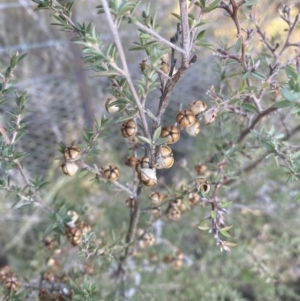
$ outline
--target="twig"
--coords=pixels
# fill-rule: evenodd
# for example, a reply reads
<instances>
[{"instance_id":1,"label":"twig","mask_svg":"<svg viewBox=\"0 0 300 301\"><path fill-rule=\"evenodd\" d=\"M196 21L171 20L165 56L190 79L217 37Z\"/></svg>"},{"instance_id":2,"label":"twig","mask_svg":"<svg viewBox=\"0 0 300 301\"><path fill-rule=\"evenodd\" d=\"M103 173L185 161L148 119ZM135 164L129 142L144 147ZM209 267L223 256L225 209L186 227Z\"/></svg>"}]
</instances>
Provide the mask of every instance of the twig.
<instances>
[{"instance_id":1,"label":"twig","mask_svg":"<svg viewBox=\"0 0 300 301\"><path fill-rule=\"evenodd\" d=\"M190 43L190 35L188 19L188 14L187 1L185 0L179 0L181 17L181 21L182 39L182 45L184 52L183 54L182 52L182 63L181 67L184 68L188 68L189 64Z\"/></svg>"},{"instance_id":2,"label":"twig","mask_svg":"<svg viewBox=\"0 0 300 301\"><path fill-rule=\"evenodd\" d=\"M39 193L37 190L34 190L34 194L37 200L37 203L47 211L51 213L52 213L56 212L44 202ZM12 162L14 162L22 177L25 182L28 186L32 186L29 179L26 174L20 163L18 159L16 159ZM0 133L1 133L3 138L7 145L11 145L12 143L7 134L2 124L0 122Z\"/></svg>"},{"instance_id":3,"label":"twig","mask_svg":"<svg viewBox=\"0 0 300 301\"><path fill-rule=\"evenodd\" d=\"M139 28L145 31L150 34L160 42L172 48L178 52L182 54L186 54L185 53L184 49L165 39L158 34L153 30L144 25L135 19L132 19L133 24L134 24Z\"/></svg>"}]
</instances>

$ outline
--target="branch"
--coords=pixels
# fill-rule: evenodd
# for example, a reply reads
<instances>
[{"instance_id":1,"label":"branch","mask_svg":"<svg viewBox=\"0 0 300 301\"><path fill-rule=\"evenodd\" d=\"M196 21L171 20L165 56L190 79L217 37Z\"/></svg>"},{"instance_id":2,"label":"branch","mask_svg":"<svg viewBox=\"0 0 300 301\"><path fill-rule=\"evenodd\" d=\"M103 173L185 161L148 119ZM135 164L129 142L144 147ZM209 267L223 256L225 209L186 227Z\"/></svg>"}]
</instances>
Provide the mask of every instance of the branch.
<instances>
[{"instance_id":1,"label":"branch","mask_svg":"<svg viewBox=\"0 0 300 301\"><path fill-rule=\"evenodd\" d=\"M34 194L36 198L36 202L43 208L47 211L51 213L53 213L55 212L52 208L47 205L41 197L38 191L36 190L34 190ZM29 179L26 174L20 163L18 159L17 159L13 161L15 164L25 183L30 187L32 186ZM12 143L7 134L6 131L1 123L0 124L0 133L1 133L3 138L7 145L12 145Z\"/></svg>"},{"instance_id":2,"label":"branch","mask_svg":"<svg viewBox=\"0 0 300 301\"><path fill-rule=\"evenodd\" d=\"M126 58L125 55L121 41L119 36L118 29L112 18L107 0L101 0L102 2L103 8L105 12L107 20L115 41L122 64L123 68L124 75L127 81L132 94L137 106L139 111L139 115L141 119L145 136L151 141L151 136L149 131L147 122L146 117L144 113L143 107L133 84L129 71Z\"/></svg>"},{"instance_id":3,"label":"branch","mask_svg":"<svg viewBox=\"0 0 300 301\"><path fill-rule=\"evenodd\" d=\"M139 28L145 31L150 34L158 41L172 48L178 52L184 55L185 53L184 49L165 39L158 34L153 30L144 25L135 19L132 19L132 23L136 25Z\"/></svg>"},{"instance_id":4,"label":"branch","mask_svg":"<svg viewBox=\"0 0 300 301\"><path fill-rule=\"evenodd\" d=\"M187 1L185 0L179 0L180 8L181 21L182 39L182 45L184 52L182 55L182 68L186 68L187 69L189 65L189 59L190 39L190 35L188 19L188 14Z\"/></svg>"}]
</instances>

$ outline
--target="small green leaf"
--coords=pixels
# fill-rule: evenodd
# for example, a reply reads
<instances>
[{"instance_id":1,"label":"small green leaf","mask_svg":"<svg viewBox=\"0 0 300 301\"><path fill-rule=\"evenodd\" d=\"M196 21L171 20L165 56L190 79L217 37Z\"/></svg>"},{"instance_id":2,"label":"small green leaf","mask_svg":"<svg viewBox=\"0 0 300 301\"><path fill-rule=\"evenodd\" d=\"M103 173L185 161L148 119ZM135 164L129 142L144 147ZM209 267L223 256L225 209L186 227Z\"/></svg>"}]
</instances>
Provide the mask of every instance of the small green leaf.
<instances>
[{"instance_id":1,"label":"small green leaf","mask_svg":"<svg viewBox=\"0 0 300 301\"><path fill-rule=\"evenodd\" d=\"M282 88L281 91L282 96L287 100L291 102L295 102L297 99L290 90L286 89L287 88Z\"/></svg>"},{"instance_id":2,"label":"small green leaf","mask_svg":"<svg viewBox=\"0 0 300 301\"><path fill-rule=\"evenodd\" d=\"M244 103L240 106L245 110L249 112L256 113L257 113L257 111L256 107L248 103Z\"/></svg>"},{"instance_id":3,"label":"small green leaf","mask_svg":"<svg viewBox=\"0 0 300 301\"><path fill-rule=\"evenodd\" d=\"M213 1L206 9L205 7L205 11L206 13L211 11L215 9L219 4L222 0L217 0Z\"/></svg>"},{"instance_id":4,"label":"small green leaf","mask_svg":"<svg viewBox=\"0 0 300 301\"><path fill-rule=\"evenodd\" d=\"M206 30L202 30L204 31L200 31L197 36L195 40L195 41L199 41L202 40L206 32Z\"/></svg>"},{"instance_id":5,"label":"small green leaf","mask_svg":"<svg viewBox=\"0 0 300 301\"><path fill-rule=\"evenodd\" d=\"M208 230L211 228L208 226L208 220L206 220L202 221L197 227L201 230L205 230L203 231Z\"/></svg>"},{"instance_id":6,"label":"small green leaf","mask_svg":"<svg viewBox=\"0 0 300 301\"><path fill-rule=\"evenodd\" d=\"M230 202L226 202L221 204L220 205L221 208L225 208L229 207L232 203L232 201L228 201Z\"/></svg>"},{"instance_id":7,"label":"small green leaf","mask_svg":"<svg viewBox=\"0 0 300 301\"><path fill-rule=\"evenodd\" d=\"M277 108L283 108L291 106L292 104L290 101L286 100L283 100L279 101L273 104L272 107Z\"/></svg>"},{"instance_id":8,"label":"small green leaf","mask_svg":"<svg viewBox=\"0 0 300 301\"><path fill-rule=\"evenodd\" d=\"M143 142L147 143L151 145L152 143L149 139L143 136L138 136L138 139L142 142Z\"/></svg>"},{"instance_id":9,"label":"small green leaf","mask_svg":"<svg viewBox=\"0 0 300 301\"><path fill-rule=\"evenodd\" d=\"M222 229L221 228L220 233L224 236L230 238L231 236L228 232Z\"/></svg>"},{"instance_id":10,"label":"small green leaf","mask_svg":"<svg viewBox=\"0 0 300 301\"><path fill-rule=\"evenodd\" d=\"M158 127L155 131L153 135L153 141L155 142L159 139L161 132L161 127L162 126Z\"/></svg>"},{"instance_id":11,"label":"small green leaf","mask_svg":"<svg viewBox=\"0 0 300 301\"><path fill-rule=\"evenodd\" d=\"M211 213L211 217L212 219L216 219L217 214L216 211L212 210Z\"/></svg>"},{"instance_id":12,"label":"small green leaf","mask_svg":"<svg viewBox=\"0 0 300 301\"><path fill-rule=\"evenodd\" d=\"M175 13L171 13L171 15L172 15L178 19L179 21L180 19L180 15L179 15Z\"/></svg>"}]
</instances>

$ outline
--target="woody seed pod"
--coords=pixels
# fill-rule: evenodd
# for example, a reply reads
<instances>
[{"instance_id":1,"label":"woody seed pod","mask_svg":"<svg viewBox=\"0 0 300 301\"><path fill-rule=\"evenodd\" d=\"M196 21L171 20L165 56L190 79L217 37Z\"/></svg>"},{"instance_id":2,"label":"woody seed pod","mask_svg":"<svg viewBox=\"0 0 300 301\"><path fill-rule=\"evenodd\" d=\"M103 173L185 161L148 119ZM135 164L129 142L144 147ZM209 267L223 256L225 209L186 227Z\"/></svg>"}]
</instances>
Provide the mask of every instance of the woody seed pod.
<instances>
[{"instance_id":1,"label":"woody seed pod","mask_svg":"<svg viewBox=\"0 0 300 301\"><path fill-rule=\"evenodd\" d=\"M174 159L172 151L173 150L169 147L164 145L159 148L156 154L156 164L157 162L156 168L159 169L163 169L163 168L167 169L171 167L172 167L173 163L174 163Z\"/></svg>"},{"instance_id":2,"label":"woody seed pod","mask_svg":"<svg viewBox=\"0 0 300 301\"><path fill-rule=\"evenodd\" d=\"M45 288L41 288L39 291L38 296L40 301L45 301L49 300L48 296L49 296L48 290Z\"/></svg>"},{"instance_id":3,"label":"woody seed pod","mask_svg":"<svg viewBox=\"0 0 300 301\"><path fill-rule=\"evenodd\" d=\"M116 97L112 96L114 97L110 97L106 100L105 105L106 111L109 113L114 113L119 111L119 107L117 105L113 105L113 103L117 101Z\"/></svg>"},{"instance_id":4,"label":"woody seed pod","mask_svg":"<svg viewBox=\"0 0 300 301\"><path fill-rule=\"evenodd\" d=\"M207 104L200 100L196 100L198 101L194 101L189 104L189 107L192 112L196 115L203 112L207 110L208 107Z\"/></svg>"},{"instance_id":5,"label":"woody seed pod","mask_svg":"<svg viewBox=\"0 0 300 301\"><path fill-rule=\"evenodd\" d=\"M137 158L134 156L128 156L125 161L125 165L129 166L130 167L135 167L137 162Z\"/></svg>"},{"instance_id":6,"label":"woody seed pod","mask_svg":"<svg viewBox=\"0 0 300 301\"><path fill-rule=\"evenodd\" d=\"M195 204L199 203L200 199L200 196L196 193L191 193L189 194L189 198L188 200L190 205L197 205Z\"/></svg>"},{"instance_id":7,"label":"woody seed pod","mask_svg":"<svg viewBox=\"0 0 300 301\"><path fill-rule=\"evenodd\" d=\"M180 219L181 215L181 212L178 206L172 207L174 206L170 206L167 211L167 218L170 220L176 220Z\"/></svg>"},{"instance_id":8,"label":"woody seed pod","mask_svg":"<svg viewBox=\"0 0 300 301\"><path fill-rule=\"evenodd\" d=\"M151 192L149 195L149 197L151 201L152 205L156 205L160 204L164 197L161 193L157 192Z\"/></svg>"},{"instance_id":9,"label":"woody seed pod","mask_svg":"<svg viewBox=\"0 0 300 301\"><path fill-rule=\"evenodd\" d=\"M165 143L170 144L176 143L179 140L180 136L180 132L179 128L174 125L167 125L163 127L161 131L161 138L168 138L167 142Z\"/></svg>"},{"instance_id":10,"label":"woody seed pod","mask_svg":"<svg viewBox=\"0 0 300 301\"><path fill-rule=\"evenodd\" d=\"M135 204L135 199L130 197L131 198L127 198L125 202L125 205L130 208L134 208Z\"/></svg>"},{"instance_id":11,"label":"woody seed pod","mask_svg":"<svg viewBox=\"0 0 300 301\"><path fill-rule=\"evenodd\" d=\"M127 138L133 136L137 131L137 127L136 122L132 119L124 121L121 127L121 132L123 136L123 137Z\"/></svg>"},{"instance_id":12,"label":"woody seed pod","mask_svg":"<svg viewBox=\"0 0 300 301\"><path fill-rule=\"evenodd\" d=\"M10 276L12 277L7 277L5 281L4 280L4 285L6 289L10 291L15 291L13 292L17 291L17 290L19 286L19 282L16 276Z\"/></svg>"},{"instance_id":13,"label":"woody seed pod","mask_svg":"<svg viewBox=\"0 0 300 301\"><path fill-rule=\"evenodd\" d=\"M50 283L54 281L54 276L52 272L48 271L46 271L43 275L43 279L48 282Z\"/></svg>"},{"instance_id":14,"label":"woody seed pod","mask_svg":"<svg viewBox=\"0 0 300 301\"><path fill-rule=\"evenodd\" d=\"M68 147L64 150L64 154L63 154L66 161L69 160L76 160L80 159L80 150L81 152L80 148L73 145L72 145Z\"/></svg>"},{"instance_id":15,"label":"woody seed pod","mask_svg":"<svg viewBox=\"0 0 300 301\"><path fill-rule=\"evenodd\" d=\"M209 193L210 189L210 185L207 181L206 179L199 177L196 180L196 187L198 190L199 192L200 188L205 194L208 193Z\"/></svg>"},{"instance_id":16,"label":"woody seed pod","mask_svg":"<svg viewBox=\"0 0 300 301\"><path fill-rule=\"evenodd\" d=\"M196 174L204 174L206 173L208 169L206 165L198 164L197 163L194 167L196 172L198 173Z\"/></svg>"},{"instance_id":17,"label":"woody seed pod","mask_svg":"<svg viewBox=\"0 0 300 301\"><path fill-rule=\"evenodd\" d=\"M205 121L206 124L209 125L215 122L217 115L217 111L215 110L209 110L209 111L205 113L204 117Z\"/></svg>"},{"instance_id":18,"label":"woody seed pod","mask_svg":"<svg viewBox=\"0 0 300 301\"><path fill-rule=\"evenodd\" d=\"M196 120L192 125L186 128L186 132L191 136L193 137L200 133L201 128L200 127L200 121L198 120Z\"/></svg>"},{"instance_id":19,"label":"woody seed pod","mask_svg":"<svg viewBox=\"0 0 300 301\"><path fill-rule=\"evenodd\" d=\"M180 199L175 199L177 200L173 200L170 204L171 207L180 207L182 203L182 200Z\"/></svg>"},{"instance_id":20,"label":"woody seed pod","mask_svg":"<svg viewBox=\"0 0 300 301\"><path fill-rule=\"evenodd\" d=\"M6 265L7 266L5 266L1 268L0 269L0 282L4 282L9 275L10 273L10 267Z\"/></svg>"},{"instance_id":21,"label":"woody seed pod","mask_svg":"<svg viewBox=\"0 0 300 301\"><path fill-rule=\"evenodd\" d=\"M178 113L176 117L176 121L177 121L179 125L185 128L190 126L196 121L194 113L190 110L183 110Z\"/></svg>"},{"instance_id":22,"label":"woody seed pod","mask_svg":"<svg viewBox=\"0 0 300 301\"><path fill-rule=\"evenodd\" d=\"M112 181L114 181L118 179L120 175L120 170L115 166L110 165L106 167L105 167L102 172L104 177L109 180Z\"/></svg>"},{"instance_id":23,"label":"woody seed pod","mask_svg":"<svg viewBox=\"0 0 300 301\"><path fill-rule=\"evenodd\" d=\"M141 168L150 168L150 158L148 157L143 157L139 159L138 159L136 163L135 168L136 172L139 172Z\"/></svg>"},{"instance_id":24,"label":"woody seed pod","mask_svg":"<svg viewBox=\"0 0 300 301\"><path fill-rule=\"evenodd\" d=\"M146 186L151 186L156 185L157 181L156 174L155 170L150 168L141 168L139 172L138 173L138 177L141 182Z\"/></svg>"},{"instance_id":25,"label":"woody seed pod","mask_svg":"<svg viewBox=\"0 0 300 301\"><path fill-rule=\"evenodd\" d=\"M82 230L83 232L90 233L91 231L91 226L87 223L83 221L78 224L78 228Z\"/></svg>"},{"instance_id":26,"label":"woody seed pod","mask_svg":"<svg viewBox=\"0 0 300 301\"><path fill-rule=\"evenodd\" d=\"M140 68L142 72L146 69L147 65L147 59L143 59L141 63L140 64Z\"/></svg>"},{"instance_id":27,"label":"woody seed pod","mask_svg":"<svg viewBox=\"0 0 300 301\"><path fill-rule=\"evenodd\" d=\"M183 265L183 261L180 259L175 259L173 263L173 267L177 270L181 269L182 265Z\"/></svg>"},{"instance_id":28,"label":"woody seed pod","mask_svg":"<svg viewBox=\"0 0 300 301\"><path fill-rule=\"evenodd\" d=\"M73 227L73 228L66 226L65 229L66 234L67 238L69 241L73 246L77 246L81 243L82 237L82 230L77 227Z\"/></svg>"},{"instance_id":29,"label":"woody seed pod","mask_svg":"<svg viewBox=\"0 0 300 301\"><path fill-rule=\"evenodd\" d=\"M77 171L79 167L78 166L75 162L69 162L65 161L67 162L63 162L61 166L63 173L70 176L74 176Z\"/></svg>"}]
</instances>

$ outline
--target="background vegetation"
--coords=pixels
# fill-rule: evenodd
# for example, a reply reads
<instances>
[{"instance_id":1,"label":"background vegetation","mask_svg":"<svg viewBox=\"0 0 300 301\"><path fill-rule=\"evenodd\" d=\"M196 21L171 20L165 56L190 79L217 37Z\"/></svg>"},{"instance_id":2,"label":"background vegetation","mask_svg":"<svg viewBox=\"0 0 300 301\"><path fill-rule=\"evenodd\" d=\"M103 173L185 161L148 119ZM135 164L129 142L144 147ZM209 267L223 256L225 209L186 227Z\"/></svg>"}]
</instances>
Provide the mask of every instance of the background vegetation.
<instances>
[{"instance_id":1,"label":"background vegetation","mask_svg":"<svg viewBox=\"0 0 300 301\"><path fill-rule=\"evenodd\" d=\"M79 173L72 177L64 175L60 167L64 155L58 152L73 143L88 151L83 161L93 168L94 162L99 168L111 164L120 167L120 184L132 190L134 171L123 163L132 152L133 144L121 137L119 115L110 115L105 110L105 101L110 95L112 77L93 77L94 71L85 69L80 46L69 42L77 33L63 32L49 23L57 23L50 10L33 11L37 4L26 0L0 2L0 71L4 75L3 84L9 82L14 84L10 91L5 91L1 85L1 124L3 125L1 147L2 186L0 208L0 267L8 266L20 284L16 293L8 289L3 276L0 296L0 300L49 300L41 294L42 287L52 293L53 300L68 300L71 291L75 300L189 300L298 300L300 295L299 176L299 96L300 90L299 25L295 20L299 17L299 7L277 1L249 1L240 7L238 17L242 29L253 29L252 38L249 31L242 31L245 41L249 36L249 43L245 49L250 67L248 74L234 56L242 52L241 39L237 39L236 26L223 8L219 7L203 15L197 33L202 33L193 51L198 55L198 60L192 64L173 91L170 104L163 118L163 124L174 123L176 114L194 100L202 100L219 111L215 123L206 126L202 119L200 134L192 138L182 131L180 141L172 146L175 162L171 169L158 171L158 184L153 188L144 188L139 198L142 211L138 228L149 229L155 240L155 244L145 247L138 238L125 266L125 276L116 276L124 250L128 247L125 240L130 220L130 209L124 204L129 195L109 181L97 181L94 173ZM211 191L206 196L200 191L202 202L185 210L179 220L171 221L164 216L158 220L144 209L150 206L149 193L155 191L170 196L183 191L198 177L196 165L206 165L208 170L204 175L211 185ZM216 190L219 204L227 204L226 226L233 225L221 238L236 244L230 252L220 252L220 245L213 234L199 229L207 226L201 222L212 214L205 200L213 199ZM105 46L114 42L104 14L97 14L99 1L76 1L71 19L87 25L92 20ZM146 76L139 66L148 54L143 51L129 51L139 40L139 33L132 23L124 22L119 30L134 83ZM178 1L152 1L149 13L153 16L158 8L157 23L161 28L160 35L169 41L176 32L179 10ZM65 235L63 226L70 221L67 211L76 211L80 217L77 223L84 222L90 226L94 237L86 236L84 245L72 246ZM147 106L151 111L159 104L160 92L158 87L148 95ZM7 67L28 51L13 73L17 83L7 79ZM141 22L146 22L142 12L147 10L147 1L142 1L134 13ZM22 160L23 169L31 182L25 182L14 159ZM95 134L100 126L101 130L96 146L89 135L92 128ZM196 1L208 7L212 4L222 5L221 1ZM4 132L17 143L10 150ZM194 6L190 11L197 17L198 7ZM18 116L22 116L18 123L25 127L14 127ZM180 53L176 53L178 68L181 63ZM255 102L261 88L264 96ZM113 118L107 126L104 115ZM51 237L53 243L48 243L45 237ZM236 1L223 1L228 6ZM251 12L257 23L249 17ZM101 124L95 127L95 119ZM284 18L290 18L290 25ZM164 46L157 44L159 50Z\"/></svg>"}]
</instances>

